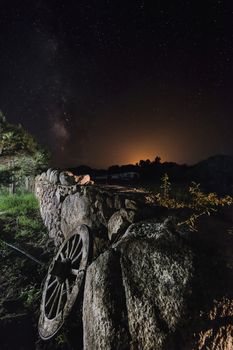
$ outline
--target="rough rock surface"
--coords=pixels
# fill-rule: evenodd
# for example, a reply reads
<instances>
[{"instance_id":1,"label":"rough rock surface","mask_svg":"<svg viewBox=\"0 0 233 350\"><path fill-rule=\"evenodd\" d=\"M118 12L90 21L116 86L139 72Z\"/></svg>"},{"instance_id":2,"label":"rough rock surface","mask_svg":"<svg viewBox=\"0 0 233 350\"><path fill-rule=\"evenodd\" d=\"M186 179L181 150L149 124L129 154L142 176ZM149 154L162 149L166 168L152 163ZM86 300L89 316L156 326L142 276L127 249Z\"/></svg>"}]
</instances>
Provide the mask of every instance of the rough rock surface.
<instances>
[{"instance_id":1,"label":"rough rock surface","mask_svg":"<svg viewBox=\"0 0 233 350\"><path fill-rule=\"evenodd\" d=\"M108 236L111 241L113 240L114 236L115 236L120 233L123 233L125 229L129 226L129 222L126 217L126 215L122 214L121 211L118 211L114 213L109 220L108 225Z\"/></svg>"},{"instance_id":2,"label":"rough rock surface","mask_svg":"<svg viewBox=\"0 0 233 350\"><path fill-rule=\"evenodd\" d=\"M84 348L89 350L100 349L114 349L119 350L128 349L130 341L130 337L128 329L126 304L124 291L122 283L121 274L120 262L118 254L113 251L107 251L98 258L89 268L85 285L83 313L84 327Z\"/></svg>"},{"instance_id":3,"label":"rough rock surface","mask_svg":"<svg viewBox=\"0 0 233 350\"><path fill-rule=\"evenodd\" d=\"M93 185L88 175L82 176L72 176L70 172L60 172L49 168L47 172L37 176L35 186L35 192L40 204L40 210L42 218L49 232L49 236L54 240L55 245L59 245L78 224L86 224L89 228L94 236L99 235L103 238L111 240L119 233L123 233L130 224L137 221L142 218L153 217L158 209L158 207L148 206L145 203L145 193L135 192L129 191L125 188L118 186ZM144 203L144 207L142 209L142 203Z\"/></svg>"},{"instance_id":4,"label":"rough rock surface","mask_svg":"<svg viewBox=\"0 0 233 350\"><path fill-rule=\"evenodd\" d=\"M78 224L85 224L89 227L92 227L92 222L90 212L90 207L88 199L85 195L79 192L77 192L66 197L62 204L61 213L61 229L65 236L68 236L70 232L71 232L76 228Z\"/></svg>"},{"instance_id":5,"label":"rough rock surface","mask_svg":"<svg viewBox=\"0 0 233 350\"><path fill-rule=\"evenodd\" d=\"M84 294L83 314L84 332L84 349L88 350L101 349L141 349L145 350L174 349L172 345L179 329L185 321L187 302L193 269L193 258L191 250L167 228L166 224L160 224L153 222L146 222L132 225L118 243L109 251L103 254L88 268Z\"/></svg>"},{"instance_id":6,"label":"rough rock surface","mask_svg":"<svg viewBox=\"0 0 233 350\"><path fill-rule=\"evenodd\" d=\"M75 179L74 177L69 175L69 174L65 172L61 172L59 178L59 182L60 180L61 185L66 186L70 186L75 185Z\"/></svg>"},{"instance_id":7,"label":"rough rock surface","mask_svg":"<svg viewBox=\"0 0 233 350\"><path fill-rule=\"evenodd\" d=\"M198 233L192 234L180 234L175 231L170 221L166 220L159 223L154 220L148 220L132 224L118 242L112 245L111 249L98 257L87 269L83 308L84 350L100 349L161 350L233 350L233 278L232 247L233 239L225 229L230 226L216 217L210 221L206 218Z\"/></svg>"}]
</instances>

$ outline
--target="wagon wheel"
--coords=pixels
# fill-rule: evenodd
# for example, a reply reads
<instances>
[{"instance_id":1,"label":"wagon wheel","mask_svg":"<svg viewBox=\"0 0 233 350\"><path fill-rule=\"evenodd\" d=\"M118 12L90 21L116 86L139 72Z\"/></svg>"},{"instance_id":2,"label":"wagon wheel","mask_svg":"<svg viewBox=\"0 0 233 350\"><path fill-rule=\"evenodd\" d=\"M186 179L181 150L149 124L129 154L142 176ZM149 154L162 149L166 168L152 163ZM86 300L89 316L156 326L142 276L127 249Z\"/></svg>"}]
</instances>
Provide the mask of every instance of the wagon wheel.
<instances>
[{"instance_id":1,"label":"wagon wheel","mask_svg":"<svg viewBox=\"0 0 233 350\"><path fill-rule=\"evenodd\" d=\"M90 253L90 239L88 227L84 225L80 225L61 245L48 270L48 274L46 278L42 295L41 308L41 312L38 327L40 337L45 340L54 336L61 327L69 314L81 289Z\"/></svg>"}]
</instances>

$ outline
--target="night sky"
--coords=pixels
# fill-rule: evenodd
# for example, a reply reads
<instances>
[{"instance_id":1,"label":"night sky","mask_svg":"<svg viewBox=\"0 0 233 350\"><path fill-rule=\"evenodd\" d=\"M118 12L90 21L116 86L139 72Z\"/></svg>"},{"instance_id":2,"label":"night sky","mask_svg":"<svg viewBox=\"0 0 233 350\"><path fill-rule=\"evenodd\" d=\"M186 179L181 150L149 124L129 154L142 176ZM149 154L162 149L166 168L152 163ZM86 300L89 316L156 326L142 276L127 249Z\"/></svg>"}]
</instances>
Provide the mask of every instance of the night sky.
<instances>
[{"instance_id":1,"label":"night sky","mask_svg":"<svg viewBox=\"0 0 233 350\"><path fill-rule=\"evenodd\" d=\"M233 1L207 0L203 1L167 0L158 1L120 0L62 0L0 0L0 108L11 122L20 122L41 142L49 146L52 151L54 166L71 166L84 164L96 167L106 167L113 164L135 163L141 159L154 159L157 154L165 161L193 163L215 154L233 154Z\"/></svg>"}]
</instances>

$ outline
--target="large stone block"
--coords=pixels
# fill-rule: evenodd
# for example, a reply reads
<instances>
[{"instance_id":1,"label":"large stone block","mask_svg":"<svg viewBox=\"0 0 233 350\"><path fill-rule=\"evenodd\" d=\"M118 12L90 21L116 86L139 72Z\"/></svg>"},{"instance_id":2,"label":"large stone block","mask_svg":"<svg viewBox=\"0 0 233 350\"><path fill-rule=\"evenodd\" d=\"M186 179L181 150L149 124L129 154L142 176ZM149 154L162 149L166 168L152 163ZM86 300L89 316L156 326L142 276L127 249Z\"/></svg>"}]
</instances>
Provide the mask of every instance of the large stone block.
<instances>
[{"instance_id":1,"label":"large stone block","mask_svg":"<svg viewBox=\"0 0 233 350\"><path fill-rule=\"evenodd\" d=\"M92 229L94 223L91 221L90 204L88 198L80 193L76 193L66 197L62 204L61 211L61 230L66 238L79 224L85 224Z\"/></svg>"},{"instance_id":2,"label":"large stone block","mask_svg":"<svg viewBox=\"0 0 233 350\"><path fill-rule=\"evenodd\" d=\"M108 349L120 350L129 349L130 337L128 330L127 313L125 299L125 295L121 277L120 260L118 254L112 251L108 251L100 256L87 270L84 295L83 312L84 334L84 350L95 350L99 349L110 350Z\"/></svg>"},{"instance_id":3,"label":"large stone block","mask_svg":"<svg viewBox=\"0 0 233 350\"><path fill-rule=\"evenodd\" d=\"M120 210L119 210L112 215L108 222L108 236L110 241L112 241L116 235L120 234L118 233L123 233L125 230L130 224L125 215L122 214Z\"/></svg>"},{"instance_id":4,"label":"large stone block","mask_svg":"<svg viewBox=\"0 0 233 350\"><path fill-rule=\"evenodd\" d=\"M158 224L153 221L131 225L120 241L109 251L103 254L88 268L84 294L83 314L84 330L84 350L101 349L109 350L122 349L165 350L175 349L174 344L176 340L177 333L186 319L186 309L193 269L193 257L189 248L167 228L166 224Z\"/></svg>"}]
</instances>

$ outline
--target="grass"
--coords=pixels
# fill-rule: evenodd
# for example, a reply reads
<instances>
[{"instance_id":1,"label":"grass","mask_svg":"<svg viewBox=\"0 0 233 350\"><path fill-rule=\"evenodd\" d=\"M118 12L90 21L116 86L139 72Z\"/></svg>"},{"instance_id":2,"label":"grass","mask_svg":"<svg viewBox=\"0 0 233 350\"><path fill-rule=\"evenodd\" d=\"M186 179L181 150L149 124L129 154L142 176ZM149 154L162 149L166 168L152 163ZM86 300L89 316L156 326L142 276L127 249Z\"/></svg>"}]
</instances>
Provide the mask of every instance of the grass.
<instances>
[{"instance_id":1,"label":"grass","mask_svg":"<svg viewBox=\"0 0 233 350\"><path fill-rule=\"evenodd\" d=\"M24 194L20 194L12 195L4 194L0 195L0 212L3 212L9 215L26 215L34 212L38 210L39 208L38 202L34 195L30 193L26 193Z\"/></svg>"},{"instance_id":2,"label":"grass","mask_svg":"<svg viewBox=\"0 0 233 350\"><path fill-rule=\"evenodd\" d=\"M41 282L42 278L46 272L44 266L37 265L5 245L4 242L5 241L23 249L36 257L45 249L45 241L47 236L46 231L39 213L39 205L33 193L20 193L12 195L1 193L0 199L0 271L1 269L0 284L4 284L3 294L0 299L6 298L8 294L13 298L20 298L23 304L21 305L22 311L25 308L30 310L39 309L39 301L41 294Z\"/></svg>"},{"instance_id":3,"label":"grass","mask_svg":"<svg viewBox=\"0 0 233 350\"><path fill-rule=\"evenodd\" d=\"M46 246L48 235L40 216L39 205L34 195L30 193L19 193L12 195L1 192L0 197L0 232L0 305L4 304L5 300L17 300L17 309L14 310L14 314L22 314L27 313L30 315L32 324L36 334L40 308L41 294L41 282L46 275L49 262L54 253L52 247ZM36 264L24 256L19 254L5 245L3 241L13 244L29 253L45 263L43 266ZM49 348L54 349L62 349L66 348L68 343L64 332L58 335ZM0 319L6 315L10 318L12 311L4 308L0 308Z\"/></svg>"},{"instance_id":4,"label":"grass","mask_svg":"<svg viewBox=\"0 0 233 350\"><path fill-rule=\"evenodd\" d=\"M45 229L39 214L39 204L33 193L22 193L11 195L2 193L0 196L0 219L2 228L5 233L14 233L15 238L24 237L31 237L36 234L45 231Z\"/></svg>"}]
</instances>

